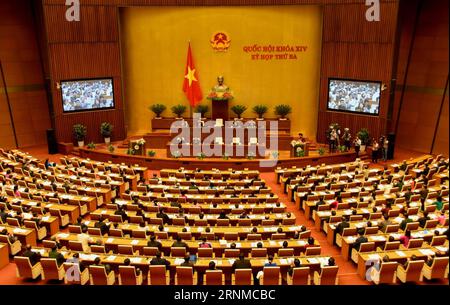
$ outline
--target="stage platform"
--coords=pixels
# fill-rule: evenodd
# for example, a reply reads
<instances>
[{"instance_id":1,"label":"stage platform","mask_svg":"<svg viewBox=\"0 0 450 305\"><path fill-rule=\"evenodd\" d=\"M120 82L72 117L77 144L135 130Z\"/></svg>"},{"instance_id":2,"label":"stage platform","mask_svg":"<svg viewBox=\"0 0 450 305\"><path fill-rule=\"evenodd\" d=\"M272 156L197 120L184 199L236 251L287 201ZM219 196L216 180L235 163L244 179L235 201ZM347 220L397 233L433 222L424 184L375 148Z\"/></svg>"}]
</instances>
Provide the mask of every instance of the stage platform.
<instances>
[{"instance_id":1,"label":"stage platform","mask_svg":"<svg viewBox=\"0 0 450 305\"><path fill-rule=\"evenodd\" d=\"M311 151L309 156L292 158L289 155L289 151L280 151L277 162L272 158L260 159L248 159L230 158L226 160L221 158L206 158L202 159L196 158L167 158L165 149L151 149L156 153L154 157L135 155L128 155L125 148L116 148L114 152L110 153L105 144L98 144L95 149L81 148L73 148L66 152L72 154L77 155L81 157L104 162L111 161L115 163L136 164L147 167L152 170L159 170L167 168L176 168L183 167L187 169L207 169L216 168L222 170L231 168L236 169L242 169L246 168L263 172L269 172L273 171L278 167L284 168L293 166L302 167L308 165L331 164L350 162L356 159L356 154L353 150L349 152L339 153L326 153L321 156L315 151ZM120 146L120 143L112 143L116 147Z\"/></svg>"}]
</instances>

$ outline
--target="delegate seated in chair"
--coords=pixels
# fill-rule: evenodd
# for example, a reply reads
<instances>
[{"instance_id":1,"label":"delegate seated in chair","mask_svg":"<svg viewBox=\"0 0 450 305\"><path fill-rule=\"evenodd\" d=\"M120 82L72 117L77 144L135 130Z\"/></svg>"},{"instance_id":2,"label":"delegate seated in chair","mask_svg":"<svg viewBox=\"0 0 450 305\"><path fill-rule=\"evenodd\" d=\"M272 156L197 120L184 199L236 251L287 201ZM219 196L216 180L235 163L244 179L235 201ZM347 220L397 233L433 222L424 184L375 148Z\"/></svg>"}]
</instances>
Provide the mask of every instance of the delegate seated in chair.
<instances>
[{"instance_id":1,"label":"delegate seated in chair","mask_svg":"<svg viewBox=\"0 0 450 305\"><path fill-rule=\"evenodd\" d=\"M391 262L388 256L386 255L385 255L378 269L372 265L372 267L370 270L370 278L376 285L383 284L388 284L395 283L396 281L396 272L398 264L397 262Z\"/></svg>"},{"instance_id":2,"label":"delegate seated in chair","mask_svg":"<svg viewBox=\"0 0 450 305\"><path fill-rule=\"evenodd\" d=\"M23 257L25 257L29 258L31 265L32 266L33 266L40 262L41 257L40 253L34 252L33 253L31 245L27 244L26 247L25 251L22 254Z\"/></svg>"},{"instance_id":3,"label":"delegate seated in chair","mask_svg":"<svg viewBox=\"0 0 450 305\"><path fill-rule=\"evenodd\" d=\"M330 257L327 266L322 266L320 272L316 271L314 273L314 284L317 285L336 285L338 284L338 280L337 276L338 268L335 263L335 259L332 257Z\"/></svg>"},{"instance_id":4,"label":"delegate seated in chair","mask_svg":"<svg viewBox=\"0 0 450 305\"><path fill-rule=\"evenodd\" d=\"M151 265L162 265L166 267L166 269L170 266L170 262L164 258L162 258L162 255L160 251L158 251L155 256L155 257L151 259L150 264Z\"/></svg>"}]
</instances>

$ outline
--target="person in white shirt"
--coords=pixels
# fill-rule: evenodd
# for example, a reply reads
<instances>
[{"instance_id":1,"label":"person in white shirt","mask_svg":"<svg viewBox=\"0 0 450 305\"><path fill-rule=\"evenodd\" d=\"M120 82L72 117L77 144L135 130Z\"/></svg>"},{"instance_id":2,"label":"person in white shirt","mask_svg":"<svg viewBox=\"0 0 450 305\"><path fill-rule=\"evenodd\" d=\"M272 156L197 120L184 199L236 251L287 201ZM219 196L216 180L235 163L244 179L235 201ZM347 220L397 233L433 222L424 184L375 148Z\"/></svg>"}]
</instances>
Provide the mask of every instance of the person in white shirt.
<instances>
[{"instance_id":1,"label":"person in white shirt","mask_svg":"<svg viewBox=\"0 0 450 305\"><path fill-rule=\"evenodd\" d=\"M94 243L94 239L93 239L87 234L88 230L87 226L82 229L82 233L77 235L77 241L79 241L82 245L83 251L89 253L90 251L90 244L92 244Z\"/></svg>"}]
</instances>

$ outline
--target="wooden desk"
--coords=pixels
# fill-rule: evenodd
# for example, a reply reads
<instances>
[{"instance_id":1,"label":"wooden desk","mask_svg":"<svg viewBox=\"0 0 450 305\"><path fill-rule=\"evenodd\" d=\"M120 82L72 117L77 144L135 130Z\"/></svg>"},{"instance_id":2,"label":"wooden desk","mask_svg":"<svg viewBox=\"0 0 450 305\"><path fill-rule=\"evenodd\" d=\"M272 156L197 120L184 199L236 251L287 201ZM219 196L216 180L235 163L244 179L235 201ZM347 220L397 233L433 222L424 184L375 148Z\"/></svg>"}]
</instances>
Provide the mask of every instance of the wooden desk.
<instances>
[{"instance_id":1,"label":"wooden desk","mask_svg":"<svg viewBox=\"0 0 450 305\"><path fill-rule=\"evenodd\" d=\"M9 245L1 243L0 244L0 270L9 264Z\"/></svg>"},{"instance_id":2,"label":"wooden desk","mask_svg":"<svg viewBox=\"0 0 450 305\"><path fill-rule=\"evenodd\" d=\"M3 224L1 225L0 226L0 231L4 230L2 229L7 229L7 231L17 237L24 246L28 244L35 246L37 245L37 236L35 230L26 228L19 228Z\"/></svg>"},{"instance_id":3,"label":"wooden desk","mask_svg":"<svg viewBox=\"0 0 450 305\"><path fill-rule=\"evenodd\" d=\"M433 252L434 253L439 250L448 249L448 245L447 247L429 247L417 249L398 250L394 250L379 252L359 253L357 272L361 278L365 279L367 270L369 266L365 264L369 260L374 260L379 259L381 262L385 255L389 257L389 261L393 262L397 262L401 264L405 263L407 259L411 258L414 255L420 260L426 261L428 256ZM428 251L431 251L429 255Z\"/></svg>"}]
</instances>

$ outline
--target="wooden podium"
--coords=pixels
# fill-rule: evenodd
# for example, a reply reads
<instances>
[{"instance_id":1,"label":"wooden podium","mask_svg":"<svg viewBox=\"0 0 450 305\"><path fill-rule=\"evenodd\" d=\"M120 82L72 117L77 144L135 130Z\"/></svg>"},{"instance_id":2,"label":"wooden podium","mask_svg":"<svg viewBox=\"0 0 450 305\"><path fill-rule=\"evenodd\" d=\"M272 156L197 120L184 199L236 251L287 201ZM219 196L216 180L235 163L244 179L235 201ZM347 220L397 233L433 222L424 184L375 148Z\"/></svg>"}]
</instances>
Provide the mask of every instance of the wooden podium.
<instances>
[{"instance_id":1,"label":"wooden podium","mask_svg":"<svg viewBox=\"0 0 450 305\"><path fill-rule=\"evenodd\" d=\"M212 110L211 114L213 120L218 119L223 119L225 123L225 121L229 120L228 107L228 100L223 100L212 99Z\"/></svg>"}]
</instances>

